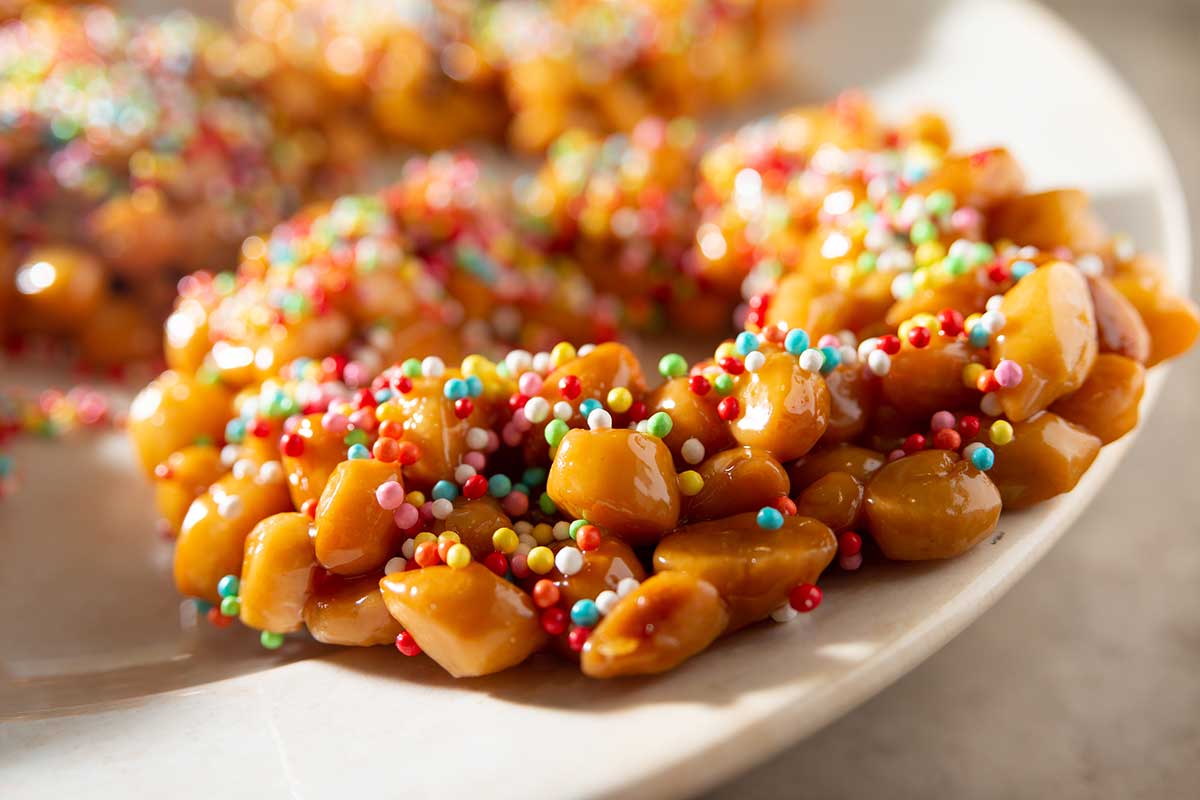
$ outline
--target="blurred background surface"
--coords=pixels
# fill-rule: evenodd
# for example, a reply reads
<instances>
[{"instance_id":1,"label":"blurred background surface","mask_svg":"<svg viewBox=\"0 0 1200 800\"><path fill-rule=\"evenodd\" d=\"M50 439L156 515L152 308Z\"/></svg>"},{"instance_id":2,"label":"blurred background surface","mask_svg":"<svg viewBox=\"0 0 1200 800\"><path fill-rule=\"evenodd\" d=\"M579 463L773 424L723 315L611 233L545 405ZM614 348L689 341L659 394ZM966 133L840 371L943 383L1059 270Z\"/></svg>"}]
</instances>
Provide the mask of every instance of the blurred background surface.
<instances>
[{"instance_id":1,"label":"blurred background surface","mask_svg":"<svg viewBox=\"0 0 1200 800\"><path fill-rule=\"evenodd\" d=\"M929 661L843 719L712 793L713 798L811 797L826 800L872 797L903 798L1168 798L1194 796L1200 781L1200 620L1200 493L1196 487L1195 453L1200 452L1200 351L1178 360L1166 390L1131 451L1103 492L1052 552L997 605ZM1200 229L1200 4L1197 0L1045 0L1101 51L1151 110L1176 161L1189 203L1194 232ZM1038 58L1015 47L1014 58ZM1199 271L1191 284L1196 296Z\"/></svg>"}]
</instances>

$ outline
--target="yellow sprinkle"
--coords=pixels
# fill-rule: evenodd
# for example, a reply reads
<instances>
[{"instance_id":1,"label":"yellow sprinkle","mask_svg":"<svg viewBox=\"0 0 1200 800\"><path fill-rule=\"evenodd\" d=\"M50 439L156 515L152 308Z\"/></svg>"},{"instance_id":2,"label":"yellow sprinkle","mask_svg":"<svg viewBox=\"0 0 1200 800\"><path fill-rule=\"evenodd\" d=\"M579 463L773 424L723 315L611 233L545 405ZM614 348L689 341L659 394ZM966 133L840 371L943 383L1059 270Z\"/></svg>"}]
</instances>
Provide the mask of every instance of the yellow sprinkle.
<instances>
[{"instance_id":1,"label":"yellow sprinkle","mask_svg":"<svg viewBox=\"0 0 1200 800\"><path fill-rule=\"evenodd\" d=\"M992 442L998 446L1002 446L1011 442L1014 437L1014 433L1012 425L1007 420L997 420L991 426L989 432L989 437Z\"/></svg>"},{"instance_id":2,"label":"yellow sprinkle","mask_svg":"<svg viewBox=\"0 0 1200 800\"><path fill-rule=\"evenodd\" d=\"M537 546L530 550L527 556L527 564L530 570L535 573L541 575L548 573L554 566L554 556L552 552L548 547L542 546Z\"/></svg>"},{"instance_id":3,"label":"yellow sprinkle","mask_svg":"<svg viewBox=\"0 0 1200 800\"><path fill-rule=\"evenodd\" d=\"M909 340L909 334L912 329L917 324L914 319L907 319L900 323L898 327L898 335L902 343L907 343Z\"/></svg>"},{"instance_id":4,"label":"yellow sprinkle","mask_svg":"<svg viewBox=\"0 0 1200 800\"><path fill-rule=\"evenodd\" d=\"M414 545L418 546L426 542L437 542L437 536L431 532L427 531L422 532L417 534L414 538Z\"/></svg>"},{"instance_id":5,"label":"yellow sprinkle","mask_svg":"<svg viewBox=\"0 0 1200 800\"><path fill-rule=\"evenodd\" d=\"M616 387L609 391L607 398L607 404L612 411L619 413L623 413L629 410L633 402L632 394L626 387Z\"/></svg>"},{"instance_id":6,"label":"yellow sprinkle","mask_svg":"<svg viewBox=\"0 0 1200 800\"><path fill-rule=\"evenodd\" d=\"M380 422L389 421L400 421L402 418L402 411L398 403L393 400L389 400L378 405L376 409L376 416Z\"/></svg>"},{"instance_id":7,"label":"yellow sprinkle","mask_svg":"<svg viewBox=\"0 0 1200 800\"><path fill-rule=\"evenodd\" d=\"M446 555L446 562L452 569L461 569L469 565L472 559L471 553L468 547L460 543L456 543L449 548Z\"/></svg>"},{"instance_id":8,"label":"yellow sprinkle","mask_svg":"<svg viewBox=\"0 0 1200 800\"><path fill-rule=\"evenodd\" d=\"M914 255L914 259L917 265L927 267L941 260L946 254L946 248L940 241L932 240L923 243L916 248Z\"/></svg>"},{"instance_id":9,"label":"yellow sprinkle","mask_svg":"<svg viewBox=\"0 0 1200 800\"><path fill-rule=\"evenodd\" d=\"M964 385L969 388L976 388L979 376L984 372L985 368L982 364L976 363L971 363L964 367L962 373L962 381Z\"/></svg>"},{"instance_id":10,"label":"yellow sprinkle","mask_svg":"<svg viewBox=\"0 0 1200 800\"><path fill-rule=\"evenodd\" d=\"M573 345L566 341L561 341L552 348L550 355L552 368L557 368L575 358L577 354Z\"/></svg>"},{"instance_id":11,"label":"yellow sprinkle","mask_svg":"<svg viewBox=\"0 0 1200 800\"><path fill-rule=\"evenodd\" d=\"M734 343L731 341L726 341L717 347L715 354L715 360L719 361L724 358L732 356L734 357L738 356Z\"/></svg>"},{"instance_id":12,"label":"yellow sprinkle","mask_svg":"<svg viewBox=\"0 0 1200 800\"><path fill-rule=\"evenodd\" d=\"M458 543L462 541L458 533L454 531L443 531L438 537L439 545L449 542Z\"/></svg>"},{"instance_id":13,"label":"yellow sprinkle","mask_svg":"<svg viewBox=\"0 0 1200 800\"><path fill-rule=\"evenodd\" d=\"M917 269L912 272L912 284L915 289L919 289L924 288L929 281L929 272L925 269Z\"/></svg>"},{"instance_id":14,"label":"yellow sprinkle","mask_svg":"<svg viewBox=\"0 0 1200 800\"><path fill-rule=\"evenodd\" d=\"M421 506L425 503L426 499L422 492L415 490L406 494L405 499L406 502L419 508Z\"/></svg>"},{"instance_id":15,"label":"yellow sprinkle","mask_svg":"<svg viewBox=\"0 0 1200 800\"><path fill-rule=\"evenodd\" d=\"M935 316L931 314L922 312L915 315L912 319L915 325L923 326L932 333L939 330L939 324Z\"/></svg>"},{"instance_id":16,"label":"yellow sprinkle","mask_svg":"<svg viewBox=\"0 0 1200 800\"><path fill-rule=\"evenodd\" d=\"M972 313L965 318L964 323L964 330L969 332L974 325L980 320L982 315L979 313Z\"/></svg>"},{"instance_id":17,"label":"yellow sprinkle","mask_svg":"<svg viewBox=\"0 0 1200 800\"><path fill-rule=\"evenodd\" d=\"M515 531L509 527L500 527L493 534L492 540L494 549L506 555L510 555L515 552L519 544L519 538Z\"/></svg>"},{"instance_id":18,"label":"yellow sprinkle","mask_svg":"<svg viewBox=\"0 0 1200 800\"><path fill-rule=\"evenodd\" d=\"M543 545L548 544L554 540L552 526L546 523L538 523L532 529L531 534L537 543Z\"/></svg>"},{"instance_id":19,"label":"yellow sprinkle","mask_svg":"<svg viewBox=\"0 0 1200 800\"><path fill-rule=\"evenodd\" d=\"M683 495L690 497L699 493L704 485L703 479L699 473L694 470L688 470L678 475L678 481L679 489Z\"/></svg>"}]
</instances>

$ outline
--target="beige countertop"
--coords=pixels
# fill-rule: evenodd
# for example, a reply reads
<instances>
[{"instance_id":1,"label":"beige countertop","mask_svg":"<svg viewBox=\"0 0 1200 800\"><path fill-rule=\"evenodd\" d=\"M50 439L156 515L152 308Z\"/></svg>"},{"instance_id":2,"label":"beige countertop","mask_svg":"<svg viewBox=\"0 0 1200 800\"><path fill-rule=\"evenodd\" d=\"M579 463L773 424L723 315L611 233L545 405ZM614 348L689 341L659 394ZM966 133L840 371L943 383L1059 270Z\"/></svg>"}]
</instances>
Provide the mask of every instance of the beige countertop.
<instances>
[{"instance_id":1,"label":"beige countertop","mask_svg":"<svg viewBox=\"0 0 1200 800\"><path fill-rule=\"evenodd\" d=\"M1176 362L1167 389L1128 456L1103 492L1053 551L996 606L948 646L889 689L823 731L712 793L714 798L806 797L821 798L1059 798L1160 798L1194 796L1200 781L1200 495L1196 454L1200 453L1200 352ZM1096 44L1143 99L1160 126L1179 167L1188 196L1194 230L1200 230L1200 7L1197 0L1051 0L1051 5Z\"/></svg>"}]
</instances>

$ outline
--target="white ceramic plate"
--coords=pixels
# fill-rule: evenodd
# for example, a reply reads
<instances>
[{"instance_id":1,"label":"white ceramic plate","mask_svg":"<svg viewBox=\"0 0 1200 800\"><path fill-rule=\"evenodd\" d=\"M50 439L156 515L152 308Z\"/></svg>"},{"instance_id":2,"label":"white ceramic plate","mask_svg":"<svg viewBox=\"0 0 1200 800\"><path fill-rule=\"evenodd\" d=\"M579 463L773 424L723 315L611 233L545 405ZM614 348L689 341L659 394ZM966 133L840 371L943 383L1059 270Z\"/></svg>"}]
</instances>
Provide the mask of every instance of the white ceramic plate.
<instances>
[{"instance_id":1,"label":"white ceramic plate","mask_svg":"<svg viewBox=\"0 0 1200 800\"><path fill-rule=\"evenodd\" d=\"M815 730L897 679L981 614L1057 540L1102 484L1128 446L1128 440L1106 449L1075 492L1030 512L1004 515L996 539L947 564L869 564L857 575L829 575L822 610L794 625L761 627L734 635L671 674L654 679L596 683L548 659L491 678L454 682L426 659L405 659L389 648L338 651L295 640L273 655L260 649L250 631L196 626L169 585L170 546L154 537L150 496L120 439L114 436L17 448L29 482L17 499L0 505L0 582L6 597L0 635L0 777L6 796L124 797L143 792L181 797L343 796L375 789L410 796L682 795L713 784ZM1042 9L1026 2L908 0L902 3L841 0L796 35L797 86L774 103L809 101L850 86L863 86L892 115L927 106L946 110L964 144L1012 146L1037 186L1080 185L1094 194L1112 225L1130 232L1143 248L1161 253L1177 285L1186 283L1190 254L1182 197L1164 147L1141 107L1082 40ZM1145 412L1163 383L1159 370L1151 377ZM7 367L6 381L46 381Z\"/></svg>"}]
</instances>

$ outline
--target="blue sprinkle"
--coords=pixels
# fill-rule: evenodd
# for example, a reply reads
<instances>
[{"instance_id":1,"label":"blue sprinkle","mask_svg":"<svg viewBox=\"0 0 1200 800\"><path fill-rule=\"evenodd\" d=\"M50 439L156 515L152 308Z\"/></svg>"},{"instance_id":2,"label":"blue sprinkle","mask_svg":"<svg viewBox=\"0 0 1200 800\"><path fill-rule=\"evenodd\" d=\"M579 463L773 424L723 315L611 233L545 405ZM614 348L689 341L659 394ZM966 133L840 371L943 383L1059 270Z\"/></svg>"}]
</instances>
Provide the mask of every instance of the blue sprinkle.
<instances>
[{"instance_id":1,"label":"blue sprinkle","mask_svg":"<svg viewBox=\"0 0 1200 800\"><path fill-rule=\"evenodd\" d=\"M381 404L391 399L394 395L393 391L389 388L385 388L376 392L374 396L377 404Z\"/></svg>"},{"instance_id":2,"label":"blue sprinkle","mask_svg":"<svg viewBox=\"0 0 1200 800\"><path fill-rule=\"evenodd\" d=\"M787 352L793 355L798 356L809 348L810 340L807 332L802 329L795 328L788 331L784 340L784 345Z\"/></svg>"},{"instance_id":3,"label":"blue sprinkle","mask_svg":"<svg viewBox=\"0 0 1200 800\"><path fill-rule=\"evenodd\" d=\"M736 336L735 344L735 348L738 353L744 356L758 349L759 347L759 341L757 335L748 331L743 331Z\"/></svg>"},{"instance_id":4,"label":"blue sprinkle","mask_svg":"<svg viewBox=\"0 0 1200 800\"><path fill-rule=\"evenodd\" d=\"M603 407L601 402L594 398L589 398L584 400L580 403L579 410L582 417L586 419L591 412Z\"/></svg>"},{"instance_id":5,"label":"blue sprinkle","mask_svg":"<svg viewBox=\"0 0 1200 800\"><path fill-rule=\"evenodd\" d=\"M759 527L768 530L777 530L781 528L784 522L783 515L780 511L772 507L767 506L760 509L757 515L757 523Z\"/></svg>"},{"instance_id":6,"label":"blue sprinkle","mask_svg":"<svg viewBox=\"0 0 1200 800\"><path fill-rule=\"evenodd\" d=\"M456 484L448 480L442 480L438 481L434 486L432 492L433 499L444 499L453 500L457 498L459 490Z\"/></svg>"},{"instance_id":7,"label":"blue sprinkle","mask_svg":"<svg viewBox=\"0 0 1200 800\"><path fill-rule=\"evenodd\" d=\"M995 461L995 456L993 451L987 446L980 446L971 453L971 463L978 469L986 471L994 465Z\"/></svg>"},{"instance_id":8,"label":"blue sprinkle","mask_svg":"<svg viewBox=\"0 0 1200 800\"><path fill-rule=\"evenodd\" d=\"M488 481L488 491L491 496L498 498L502 498L508 495L512 491L513 485L511 480L506 476L502 474L498 474L492 476Z\"/></svg>"},{"instance_id":9,"label":"blue sprinkle","mask_svg":"<svg viewBox=\"0 0 1200 800\"><path fill-rule=\"evenodd\" d=\"M547 472L545 468L537 467L531 467L526 469L522 476L521 482L529 486L536 486L540 485L546 480Z\"/></svg>"},{"instance_id":10,"label":"blue sprinkle","mask_svg":"<svg viewBox=\"0 0 1200 800\"><path fill-rule=\"evenodd\" d=\"M1017 260L1011 266L1010 270L1014 279L1018 280L1033 272L1036 268L1035 264L1026 260Z\"/></svg>"},{"instance_id":11,"label":"blue sprinkle","mask_svg":"<svg viewBox=\"0 0 1200 800\"><path fill-rule=\"evenodd\" d=\"M353 460L359 460L371 458L370 450L363 444L354 444L348 449L347 454L348 459Z\"/></svg>"},{"instance_id":12,"label":"blue sprinkle","mask_svg":"<svg viewBox=\"0 0 1200 800\"><path fill-rule=\"evenodd\" d=\"M572 607L570 614L572 622L576 625L583 627L591 627L597 624L600 618L599 611L594 601L589 599L580 599Z\"/></svg>"},{"instance_id":13,"label":"blue sprinkle","mask_svg":"<svg viewBox=\"0 0 1200 800\"><path fill-rule=\"evenodd\" d=\"M225 438L227 442L235 444L242 442L246 433L246 421L241 418L233 418L227 424L225 430Z\"/></svg>"},{"instance_id":14,"label":"blue sprinkle","mask_svg":"<svg viewBox=\"0 0 1200 800\"><path fill-rule=\"evenodd\" d=\"M218 595L223 598L237 596L240 588L240 582L236 575L228 574L220 579L217 586Z\"/></svg>"},{"instance_id":15,"label":"blue sprinkle","mask_svg":"<svg viewBox=\"0 0 1200 800\"><path fill-rule=\"evenodd\" d=\"M468 395L473 398L476 398L482 395L484 387L481 379L476 375L471 375L466 378L466 383Z\"/></svg>"},{"instance_id":16,"label":"blue sprinkle","mask_svg":"<svg viewBox=\"0 0 1200 800\"><path fill-rule=\"evenodd\" d=\"M968 335L969 343L976 348L982 348L987 346L990 340L990 335L986 329L980 324L976 323L971 329Z\"/></svg>"},{"instance_id":17,"label":"blue sprinkle","mask_svg":"<svg viewBox=\"0 0 1200 800\"><path fill-rule=\"evenodd\" d=\"M820 350L824 356L824 360L820 370L823 374L827 374L831 372L839 366L841 362L841 358L837 348L830 346L820 347Z\"/></svg>"},{"instance_id":18,"label":"blue sprinkle","mask_svg":"<svg viewBox=\"0 0 1200 800\"><path fill-rule=\"evenodd\" d=\"M453 378L444 383L444 394L447 399L454 400L465 398L468 394L468 387L466 382L461 379Z\"/></svg>"},{"instance_id":19,"label":"blue sprinkle","mask_svg":"<svg viewBox=\"0 0 1200 800\"><path fill-rule=\"evenodd\" d=\"M513 484L511 491L514 492L519 492L528 495L532 494L531 493L530 489L526 484L521 482L518 482Z\"/></svg>"}]
</instances>

